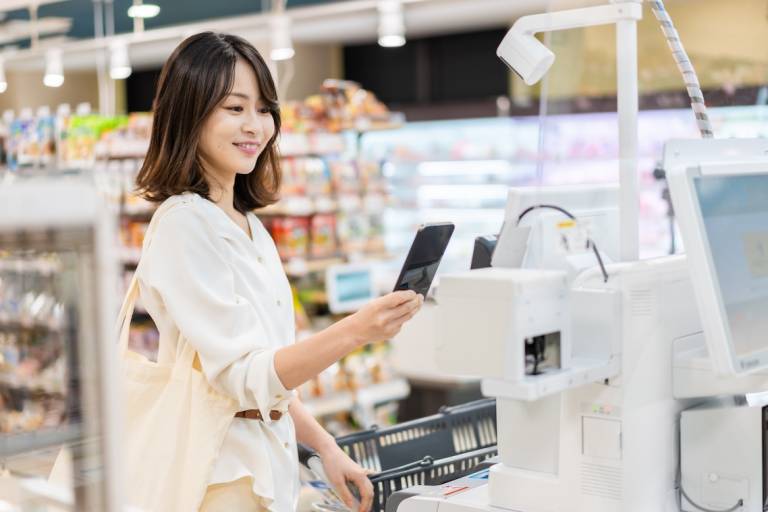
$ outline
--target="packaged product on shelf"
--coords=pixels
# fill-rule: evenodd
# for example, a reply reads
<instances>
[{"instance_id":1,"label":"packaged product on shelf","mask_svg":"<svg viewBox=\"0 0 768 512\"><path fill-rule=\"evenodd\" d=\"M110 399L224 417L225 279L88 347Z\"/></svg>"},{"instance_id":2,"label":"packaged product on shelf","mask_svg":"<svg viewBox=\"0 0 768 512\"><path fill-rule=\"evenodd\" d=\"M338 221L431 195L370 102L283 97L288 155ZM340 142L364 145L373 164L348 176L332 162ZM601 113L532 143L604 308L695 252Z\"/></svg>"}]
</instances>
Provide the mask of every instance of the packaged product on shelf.
<instances>
[{"instance_id":1,"label":"packaged product on shelf","mask_svg":"<svg viewBox=\"0 0 768 512\"><path fill-rule=\"evenodd\" d=\"M327 162L329 168L334 191L337 197L348 195L359 196L361 191L357 169L354 163L348 160L340 159L331 159Z\"/></svg>"},{"instance_id":2,"label":"packaged product on shelf","mask_svg":"<svg viewBox=\"0 0 768 512\"><path fill-rule=\"evenodd\" d=\"M337 232L341 251L346 254L359 254L365 252L366 248L369 219L365 216L352 212L341 211L338 215L337 220Z\"/></svg>"},{"instance_id":3,"label":"packaged product on shelf","mask_svg":"<svg viewBox=\"0 0 768 512\"><path fill-rule=\"evenodd\" d=\"M10 171L16 171L22 167L32 167L32 160L27 147L32 138L32 134L34 121L32 118L31 111L24 111L22 117L11 122L9 129L9 136L7 142L8 164Z\"/></svg>"},{"instance_id":4,"label":"packaged product on shelf","mask_svg":"<svg viewBox=\"0 0 768 512\"><path fill-rule=\"evenodd\" d=\"M142 247L144 236L148 226L148 222L136 220L122 219L121 222L120 236L123 247L127 248L140 250Z\"/></svg>"},{"instance_id":5,"label":"packaged product on shelf","mask_svg":"<svg viewBox=\"0 0 768 512\"><path fill-rule=\"evenodd\" d=\"M126 116L110 117L91 114L82 116L78 115L69 118L65 131L62 135L63 145L58 149L61 153L60 160L64 166L71 168L92 168L99 151L97 147L103 133L114 129L127 121Z\"/></svg>"},{"instance_id":6,"label":"packaged product on shelf","mask_svg":"<svg viewBox=\"0 0 768 512\"><path fill-rule=\"evenodd\" d=\"M124 190L131 192L126 192L123 197L124 201L124 212L129 215L145 215L149 218L156 207L156 205L135 194L131 190L136 176L132 176L129 183L127 183ZM138 165L136 167L138 170Z\"/></svg>"},{"instance_id":7,"label":"packaged product on shelf","mask_svg":"<svg viewBox=\"0 0 768 512\"><path fill-rule=\"evenodd\" d=\"M300 160L303 165L306 178L306 194L310 197L317 203L331 199L332 191L330 172L327 166L323 160L319 158L306 158Z\"/></svg>"},{"instance_id":8,"label":"packaged product on shelf","mask_svg":"<svg viewBox=\"0 0 768 512\"><path fill-rule=\"evenodd\" d=\"M0 122L0 168L7 170L8 168L8 154L10 135L10 128L14 118L14 112L9 109L3 112L2 117L2 122Z\"/></svg>"},{"instance_id":9,"label":"packaged product on shelf","mask_svg":"<svg viewBox=\"0 0 768 512\"><path fill-rule=\"evenodd\" d=\"M139 353L151 360L156 360L159 348L159 332L151 320L142 323L133 321L129 333L129 348Z\"/></svg>"},{"instance_id":10,"label":"packaged product on shelf","mask_svg":"<svg viewBox=\"0 0 768 512\"><path fill-rule=\"evenodd\" d=\"M33 432L43 428L62 426L66 420L68 387L66 339L69 333L65 310L58 292L62 278L59 262L52 254L25 254L0 256L0 352L0 434Z\"/></svg>"},{"instance_id":11,"label":"packaged product on shelf","mask_svg":"<svg viewBox=\"0 0 768 512\"><path fill-rule=\"evenodd\" d=\"M336 232L336 216L332 214L317 214L311 217L310 254L311 258L324 258L333 256L337 253Z\"/></svg>"},{"instance_id":12,"label":"packaged product on shelf","mask_svg":"<svg viewBox=\"0 0 768 512\"><path fill-rule=\"evenodd\" d=\"M133 113L128 116L119 116L115 125L112 129L104 132L99 143L99 155L108 158L140 158L145 155L149 145L152 118L150 113Z\"/></svg>"},{"instance_id":13,"label":"packaged product on shelf","mask_svg":"<svg viewBox=\"0 0 768 512\"><path fill-rule=\"evenodd\" d=\"M388 189L387 183L382 171L383 166L376 162L368 160L358 159L357 164L362 192L366 195L379 195L386 196Z\"/></svg>"},{"instance_id":14,"label":"packaged product on shelf","mask_svg":"<svg viewBox=\"0 0 768 512\"><path fill-rule=\"evenodd\" d=\"M56 121L55 117L51 115L50 109L46 107L42 107L38 110L36 122L36 128L34 142L34 146L36 146L36 167L41 168L52 168L56 162Z\"/></svg>"},{"instance_id":15,"label":"packaged product on shelf","mask_svg":"<svg viewBox=\"0 0 768 512\"><path fill-rule=\"evenodd\" d=\"M285 158L282 163L282 171L281 198L288 198L294 196L305 196L307 187L307 180L305 170L301 158Z\"/></svg>"},{"instance_id":16,"label":"packaged product on shelf","mask_svg":"<svg viewBox=\"0 0 768 512\"><path fill-rule=\"evenodd\" d=\"M385 229L383 216L379 214L372 215L368 215L368 230L366 238L365 252L372 254L381 254L385 252L386 248L384 240L384 231Z\"/></svg>"},{"instance_id":17,"label":"packaged product on shelf","mask_svg":"<svg viewBox=\"0 0 768 512\"><path fill-rule=\"evenodd\" d=\"M33 116L31 110L25 108L20 118L11 122L8 144L8 166L13 171L20 171L26 169L51 169L55 163L56 154L55 139L55 119L48 108L41 107L37 112L37 116Z\"/></svg>"},{"instance_id":18,"label":"packaged product on shelf","mask_svg":"<svg viewBox=\"0 0 768 512\"><path fill-rule=\"evenodd\" d=\"M403 123L402 115L390 112L384 104L378 100L373 93L362 88L358 83L344 80L328 79L323 82L320 93L308 97L302 102L288 102L281 107L282 123L286 132L309 132L316 131L337 132L345 130L364 130Z\"/></svg>"},{"instance_id":19,"label":"packaged product on shelf","mask_svg":"<svg viewBox=\"0 0 768 512\"><path fill-rule=\"evenodd\" d=\"M323 82L322 90L325 94L329 120L340 129L368 129L377 125L391 123L392 115L385 105L379 101L373 93L362 88L358 83L346 80L328 79Z\"/></svg>"},{"instance_id":20,"label":"packaged product on shelf","mask_svg":"<svg viewBox=\"0 0 768 512\"><path fill-rule=\"evenodd\" d=\"M271 220L270 225L271 233L280 255L283 260L289 260L295 258L307 258L308 254L309 226L309 218L305 217L278 217Z\"/></svg>"}]
</instances>

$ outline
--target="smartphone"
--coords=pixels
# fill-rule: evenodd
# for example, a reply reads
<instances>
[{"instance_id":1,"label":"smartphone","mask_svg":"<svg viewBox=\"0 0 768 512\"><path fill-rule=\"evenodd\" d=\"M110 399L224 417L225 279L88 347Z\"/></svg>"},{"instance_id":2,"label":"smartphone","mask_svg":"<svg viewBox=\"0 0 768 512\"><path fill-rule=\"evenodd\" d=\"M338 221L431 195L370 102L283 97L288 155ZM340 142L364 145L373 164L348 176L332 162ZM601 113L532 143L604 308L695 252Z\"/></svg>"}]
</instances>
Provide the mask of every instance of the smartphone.
<instances>
[{"instance_id":1,"label":"smartphone","mask_svg":"<svg viewBox=\"0 0 768 512\"><path fill-rule=\"evenodd\" d=\"M453 232L455 227L453 223L423 224L418 230L396 283L394 291L411 290L426 297L428 291Z\"/></svg>"}]
</instances>

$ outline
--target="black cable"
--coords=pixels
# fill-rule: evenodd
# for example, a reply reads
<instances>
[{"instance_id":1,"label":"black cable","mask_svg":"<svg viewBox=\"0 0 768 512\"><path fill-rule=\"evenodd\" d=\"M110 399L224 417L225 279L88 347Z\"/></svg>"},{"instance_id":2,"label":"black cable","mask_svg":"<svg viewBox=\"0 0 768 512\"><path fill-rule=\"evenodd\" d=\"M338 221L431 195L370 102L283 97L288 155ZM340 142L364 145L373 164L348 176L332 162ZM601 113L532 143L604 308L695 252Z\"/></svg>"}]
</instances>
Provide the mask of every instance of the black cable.
<instances>
[{"instance_id":1,"label":"black cable","mask_svg":"<svg viewBox=\"0 0 768 512\"><path fill-rule=\"evenodd\" d=\"M544 204L540 204L538 205L534 205L527 208L520 213L517 220L517 225L519 225L522 219L531 212L537 209L549 209L557 211L563 214L572 220L577 221L576 217L565 209L556 205ZM600 255L596 244L592 239L588 239L588 247L592 248L597 260L603 276L604 282L608 282L609 277L602 259Z\"/></svg>"},{"instance_id":2,"label":"black cable","mask_svg":"<svg viewBox=\"0 0 768 512\"><path fill-rule=\"evenodd\" d=\"M608 279L608 275L606 270L601 256L595 243L590 239L589 242L597 259L603 275L604 283L607 283Z\"/></svg>"},{"instance_id":3,"label":"black cable","mask_svg":"<svg viewBox=\"0 0 768 512\"><path fill-rule=\"evenodd\" d=\"M572 220L576 220L576 217L565 209L555 205L543 204L538 205L534 205L527 208L518 216L517 223L518 225L525 216L529 213L537 209L550 209L558 211L562 213Z\"/></svg>"},{"instance_id":4,"label":"black cable","mask_svg":"<svg viewBox=\"0 0 768 512\"><path fill-rule=\"evenodd\" d=\"M714 509L710 509L702 506L693 501L685 491L682 484L682 452L681 443L678 443L677 459L677 463L675 479L675 489L678 491L676 496L678 504L678 508L682 510L682 499L685 498L690 505L701 512L734 512L744 506L744 500L740 498L735 505L727 509L718 510ZM680 426L680 417L679 415L675 425L677 431L678 439L681 439Z\"/></svg>"},{"instance_id":5,"label":"black cable","mask_svg":"<svg viewBox=\"0 0 768 512\"><path fill-rule=\"evenodd\" d=\"M740 498L735 505L727 509L712 509L701 506L694 502L687 494L684 490L681 483L679 490L681 494L688 502L692 506L698 510L705 512L734 512L744 506L744 500Z\"/></svg>"}]
</instances>

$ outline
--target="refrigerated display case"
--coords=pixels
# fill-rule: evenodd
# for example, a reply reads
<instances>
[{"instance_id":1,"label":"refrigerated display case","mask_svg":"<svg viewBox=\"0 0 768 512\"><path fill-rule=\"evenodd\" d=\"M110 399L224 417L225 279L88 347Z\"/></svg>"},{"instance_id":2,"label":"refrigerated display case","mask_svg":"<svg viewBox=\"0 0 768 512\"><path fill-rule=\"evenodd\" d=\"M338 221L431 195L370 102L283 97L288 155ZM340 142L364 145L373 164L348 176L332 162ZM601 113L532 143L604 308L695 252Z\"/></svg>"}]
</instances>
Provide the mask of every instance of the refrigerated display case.
<instances>
[{"instance_id":1,"label":"refrigerated display case","mask_svg":"<svg viewBox=\"0 0 768 512\"><path fill-rule=\"evenodd\" d=\"M116 449L117 430L115 370L113 332L118 269L114 245L115 229L95 186L80 178L18 180L0 187L0 464L8 472L0 478L1 496L9 510L55 510L106 511L117 510L119 471ZM57 462L57 480L47 481L53 462L64 446L70 454Z\"/></svg>"},{"instance_id":2,"label":"refrigerated display case","mask_svg":"<svg viewBox=\"0 0 768 512\"><path fill-rule=\"evenodd\" d=\"M419 223L449 221L456 223L456 230L439 273L468 269L475 236L500 233L508 187L618 183L618 141L616 113L586 113L441 121L410 122L398 130L367 133L362 137L361 154L367 159L381 162L390 186L392 201L384 216L387 251L393 254L405 254ZM654 175L665 142L670 139L699 137L695 121L689 109L642 111L639 117L640 216L640 245L642 258L668 254L673 247L668 204L664 197L664 185ZM711 108L710 113L717 137L768 137L768 106ZM673 249L679 252L681 248L678 243Z\"/></svg>"}]
</instances>

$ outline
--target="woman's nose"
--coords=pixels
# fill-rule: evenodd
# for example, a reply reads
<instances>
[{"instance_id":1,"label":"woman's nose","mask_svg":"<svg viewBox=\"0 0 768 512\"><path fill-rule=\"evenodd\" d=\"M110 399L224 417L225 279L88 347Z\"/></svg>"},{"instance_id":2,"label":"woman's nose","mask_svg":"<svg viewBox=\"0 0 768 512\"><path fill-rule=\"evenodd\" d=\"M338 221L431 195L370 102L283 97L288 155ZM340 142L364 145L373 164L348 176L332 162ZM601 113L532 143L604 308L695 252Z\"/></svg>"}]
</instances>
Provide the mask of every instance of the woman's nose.
<instances>
[{"instance_id":1,"label":"woman's nose","mask_svg":"<svg viewBox=\"0 0 768 512\"><path fill-rule=\"evenodd\" d=\"M250 134L258 135L262 132L262 128L257 115L250 115L244 122L242 126L243 131Z\"/></svg>"}]
</instances>

